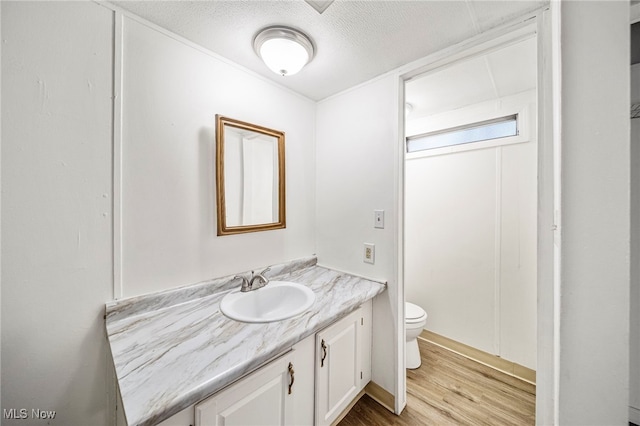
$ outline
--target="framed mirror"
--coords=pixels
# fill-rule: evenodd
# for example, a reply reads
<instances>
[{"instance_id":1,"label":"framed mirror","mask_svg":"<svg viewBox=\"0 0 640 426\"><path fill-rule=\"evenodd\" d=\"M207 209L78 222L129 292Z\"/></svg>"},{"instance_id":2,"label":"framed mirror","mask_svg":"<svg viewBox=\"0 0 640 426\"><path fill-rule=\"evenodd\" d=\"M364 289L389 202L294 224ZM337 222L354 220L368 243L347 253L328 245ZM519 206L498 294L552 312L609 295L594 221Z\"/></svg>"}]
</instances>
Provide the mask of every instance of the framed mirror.
<instances>
[{"instance_id":1,"label":"framed mirror","mask_svg":"<svg viewBox=\"0 0 640 426\"><path fill-rule=\"evenodd\" d=\"M216 114L216 179L217 201L217 225L218 236L243 233L286 228L285 195L285 156L284 145L285 137L283 132L225 117Z\"/></svg>"}]
</instances>

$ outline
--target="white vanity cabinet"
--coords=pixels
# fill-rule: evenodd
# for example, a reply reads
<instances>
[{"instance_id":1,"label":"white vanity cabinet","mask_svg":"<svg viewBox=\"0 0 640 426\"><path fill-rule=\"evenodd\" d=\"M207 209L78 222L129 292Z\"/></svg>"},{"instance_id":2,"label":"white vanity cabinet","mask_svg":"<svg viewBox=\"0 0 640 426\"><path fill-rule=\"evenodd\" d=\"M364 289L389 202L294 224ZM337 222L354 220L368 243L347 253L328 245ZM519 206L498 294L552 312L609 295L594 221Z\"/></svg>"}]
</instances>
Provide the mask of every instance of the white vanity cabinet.
<instances>
[{"instance_id":1,"label":"white vanity cabinet","mask_svg":"<svg viewBox=\"0 0 640 426\"><path fill-rule=\"evenodd\" d=\"M313 425L313 385L314 381L313 358L314 340L312 336L295 345L291 351L264 366L195 406L195 425L200 426L291 425Z\"/></svg>"},{"instance_id":2,"label":"white vanity cabinet","mask_svg":"<svg viewBox=\"0 0 640 426\"><path fill-rule=\"evenodd\" d=\"M293 346L292 350L268 363L208 398L162 422L162 426L184 426L194 424L198 426L272 426L276 425L319 426L332 424L360 393L371 377L372 302L368 301L352 313Z\"/></svg>"},{"instance_id":3,"label":"white vanity cabinet","mask_svg":"<svg viewBox=\"0 0 640 426\"><path fill-rule=\"evenodd\" d=\"M316 365L315 426L330 425L349 405L371 379L371 302L369 301L351 314L316 334Z\"/></svg>"}]
</instances>

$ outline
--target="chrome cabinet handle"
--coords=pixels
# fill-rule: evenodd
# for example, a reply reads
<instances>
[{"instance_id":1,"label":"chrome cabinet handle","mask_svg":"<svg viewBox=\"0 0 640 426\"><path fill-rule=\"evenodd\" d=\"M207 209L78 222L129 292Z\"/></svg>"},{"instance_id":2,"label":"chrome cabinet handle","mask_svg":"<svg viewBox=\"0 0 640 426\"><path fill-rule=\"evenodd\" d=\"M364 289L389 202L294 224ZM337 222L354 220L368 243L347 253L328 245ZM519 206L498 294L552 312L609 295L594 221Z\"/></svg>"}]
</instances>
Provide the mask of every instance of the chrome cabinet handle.
<instances>
[{"instance_id":1,"label":"chrome cabinet handle","mask_svg":"<svg viewBox=\"0 0 640 426\"><path fill-rule=\"evenodd\" d=\"M290 362L288 366L288 370L290 377L290 382L288 386L288 394L291 394L292 392L292 387L294 383L295 379L294 374L293 364L291 363Z\"/></svg>"},{"instance_id":2,"label":"chrome cabinet handle","mask_svg":"<svg viewBox=\"0 0 640 426\"><path fill-rule=\"evenodd\" d=\"M321 358L321 367L323 367L324 363L325 358L326 360L327 352L327 348L326 344L324 340L321 341L321 346L323 353L322 357Z\"/></svg>"}]
</instances>

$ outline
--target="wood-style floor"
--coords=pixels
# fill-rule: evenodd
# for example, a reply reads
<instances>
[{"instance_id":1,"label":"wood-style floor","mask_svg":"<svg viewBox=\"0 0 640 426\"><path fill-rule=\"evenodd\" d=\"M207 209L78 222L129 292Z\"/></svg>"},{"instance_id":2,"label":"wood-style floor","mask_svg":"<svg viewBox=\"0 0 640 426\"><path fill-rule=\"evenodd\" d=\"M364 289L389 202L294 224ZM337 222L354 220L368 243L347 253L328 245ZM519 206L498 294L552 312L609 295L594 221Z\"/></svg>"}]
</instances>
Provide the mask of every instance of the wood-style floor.
<instances>
[{"instance_id":1,"label":"wood-style floor","mask_svg":"<svg viewBox=\"0 0 640 426\"><path fill-rule=\"evenodd\" d=\"M415 370L407 370L407 405L401 415L397 416L390 412L366 395L361 398L338 426L365 426L390 425L405 426L428 425L535 425L535 386L459 355L424 340L418 338L422 359L422 366Z\"/></svg>"}]
</instances>

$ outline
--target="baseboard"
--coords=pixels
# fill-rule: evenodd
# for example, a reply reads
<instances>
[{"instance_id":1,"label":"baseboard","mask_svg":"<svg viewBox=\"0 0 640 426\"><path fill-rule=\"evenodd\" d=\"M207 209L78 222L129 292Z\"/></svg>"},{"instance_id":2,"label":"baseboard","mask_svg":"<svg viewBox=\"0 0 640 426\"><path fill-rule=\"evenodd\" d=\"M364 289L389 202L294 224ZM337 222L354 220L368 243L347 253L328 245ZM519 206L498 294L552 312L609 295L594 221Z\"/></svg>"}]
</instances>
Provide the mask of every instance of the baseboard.
<instances>
[{"instance_id":1,"label":"baseboard","mask_svg":"<svg viewBox=\"0 0 640 426\"><path fill-rule=\"evenodd\" d=\"M350 411L365 393L378 403L389 411L394 412L395 400L394 396L383 388L375 383L371 381L365 387L351 402L330 425L332 426L336 426Z\"/></svg>"},{"instance_id":2,"label":"baseboard","mask_svg":"<svg viewBox=\"0 0 640 426\"><path fill-rule=\"evenodd\" d=\"M502 372L518 378L522 380L535 385L536 381L536 371L516 363L507 360L453 340L424 329L418 338L425 340L466 357L480 363L488 366Z\"/></svg>"},{"instance_id":3,"label":"baseboard","mask_svg":"<svg viewBox=\"0 0 640 426\"><path fill-rule=\"evenodd\" d=\"M395 412L395 399L394 395L389 392L376 383L372 381L366 385L365 389L365 393L378 403L388 410L393 413Z\"/></svg>"},{"instance_id":4,"label":"baseboard","mask_svg":"<svg viewBox=\"0 0 640 426\"><path fill-rule=\"evenodd\" d=\"M636 408L631 406L629 408L629 422L634 424L636 425L640 425L640 408Z\"/></svg>"}]
</instances>

